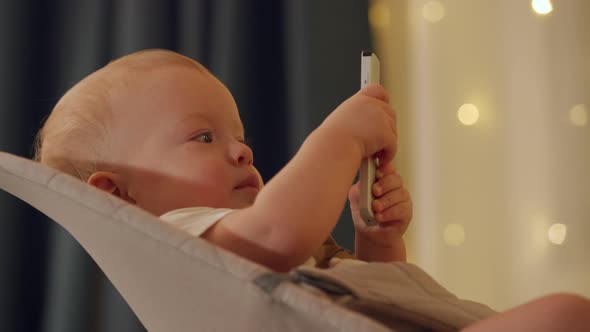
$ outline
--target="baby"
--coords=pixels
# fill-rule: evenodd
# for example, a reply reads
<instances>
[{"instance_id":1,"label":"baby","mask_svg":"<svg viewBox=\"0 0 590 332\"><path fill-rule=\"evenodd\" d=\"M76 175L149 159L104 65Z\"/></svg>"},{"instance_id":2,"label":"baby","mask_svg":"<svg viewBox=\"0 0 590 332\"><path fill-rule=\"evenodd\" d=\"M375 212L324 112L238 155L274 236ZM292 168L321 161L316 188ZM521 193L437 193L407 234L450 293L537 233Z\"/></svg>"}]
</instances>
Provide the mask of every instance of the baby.
<instances>
[{"instance_id":1,"label":"baby","mask_svg":"<svg viewBox=\"0 0 590 332\"><path fill-rule=\"evenodd\" d=\"M253 152L244 142L244 131L235 102L226 87L198 63L171 51L150 50L132 54L117 60L87 77L69 91L58 103L39 134L36 158L43 163L78 177L92 185L109 192L219 246L278 271L287 271L305 262L316 252L336 252L321 247L337 222L348 193L356 229L355 252L357 258L368 261L406 260L405 245L402 237L412 217L411 199L390 162L396 150L395 114L387 103L387 92L380 86L371 86L350 98L328 117L324 123L310 135L292 161L265 186L253 163ZM360 216L358 207L359 191L358 184L350 188L362 158L379 155L382 165L377 171L379 180L374 185L376 217L381 227L366 227ZM325 261L324 257L315 256L317 262Z\"/></svg>"},{"instance_id":2,"label":"baby","mask_svg":"<svg viewBox=\"0 0 590 332\"><path fill-rule=\"evenodd\" d=\"M193 234L244 257L278 271L288 271L314 257L316 264L336 256L353 258L345 253L322 246L335 225L348 197L355 227L355 258L366 261L406 261L406 252L403 237L412 217L412 200L391 163L396 151L397 134L395 114L389 105L387 92L379 85L368 86L342 103L308 137L292 160L264 186L254 165L252 151L244 142L244 131L235 102L226 87L197 62L170 51L147 50L120 58L85 78L65 94L57 104L38 135L36 157L38 161L72 175L140 207ZM590 329L590 301L576 295L558 294L545 297L476 323L466 329L470 331L542 331ZM351 186L362 158L377 157L380 162L373 190L376 199L373 204L379 226L367 227L361 219L358 206L359 184Z\"/></svg>"}]
</instances>

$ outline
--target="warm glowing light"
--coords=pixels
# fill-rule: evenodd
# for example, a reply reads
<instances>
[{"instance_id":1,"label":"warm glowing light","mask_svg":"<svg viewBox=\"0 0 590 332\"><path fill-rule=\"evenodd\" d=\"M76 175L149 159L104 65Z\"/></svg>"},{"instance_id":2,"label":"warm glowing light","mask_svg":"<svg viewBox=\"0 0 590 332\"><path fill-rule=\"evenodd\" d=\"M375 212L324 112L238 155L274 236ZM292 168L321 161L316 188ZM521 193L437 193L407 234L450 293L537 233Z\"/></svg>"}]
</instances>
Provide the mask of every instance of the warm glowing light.
<instances>
[{"instance_id":1,"label":"warm glowing light","mask_svg":"<svg viewBox=\"0 0 590 332\"><path fill-rule=\"evenodd\" d=\"M588 121L588 112L586 106L582 104L578 104L573 107L569 112L569 117L570 121L574 126L578 126L581 127L586 126L586 125Z\"/></svg>"},{"instance_id":2,"label":"warm glowing light","mask_svg":"<svg viewBox=\"0 0 590 332\"><path fill-rule=\"evenodd\" d=\"M390 12L388 7L384 1L376 1L372 3L369 9L369 14L368 12L369 20L370 24L374 27L379 28L383 28L387 27L390 23Z\"/></svg>"},{"instance_id":3,"label":"warm glowing light","mask_svg":"<svg viewBox=\"0 0 590 332\"><path fill-rule=\"evenodd\" d=\"M548 229L547 234L548 238L550 242L557 245L561 245L565 240L567 233L567 229L566 225L558 223L557 223L555 224L554 224Z\"/></svg>"},{"instance_id":4,"label":"warm glowing light","mask_svg":"<svg viewBox=\"0 0 590 332\"><path fill-rule=\"evenodd\" d=\"M461 123L465 125L472 125L476 123L478 121L479 117L479 113L478 109L475 105L471 104L463 104L459 109L457 113L458 118Z\"/></svg>"},{"instance_id":5,"label":"warm glowing light","mask_svg":"<svg viewBox=\"0 0 590 332\"><path fill-rule=\"evenodd\" d=\"M443 18L445 14L445 10L443 5L438 1L430 1L422 6L422 14L425 19L429 21L434 23L439 21Z\"/></svg>"},{"instance_id":6,"label":"warm glowing light","mask_svg":"<svg viewBox=\"0 0 590 332\"><path fill-rule=\"evenodd\" d=\"M450 246L458 246L464 243L465 239L465 232L463 226L459 224L448 224L445 228L443 233L443 237L446 244Z\"/></svg>"},{"instance_id":7,"label":"warm glowing light","mask_svg":"<svg viewBox=\"0 0 590 332\"><path fill-rule=\"evenodd\" d=\"M553 10L553 6L550 0L531 0L531 5L534 11L540 15L544 15L548 14Z\"/></svg>"}]
</instances>

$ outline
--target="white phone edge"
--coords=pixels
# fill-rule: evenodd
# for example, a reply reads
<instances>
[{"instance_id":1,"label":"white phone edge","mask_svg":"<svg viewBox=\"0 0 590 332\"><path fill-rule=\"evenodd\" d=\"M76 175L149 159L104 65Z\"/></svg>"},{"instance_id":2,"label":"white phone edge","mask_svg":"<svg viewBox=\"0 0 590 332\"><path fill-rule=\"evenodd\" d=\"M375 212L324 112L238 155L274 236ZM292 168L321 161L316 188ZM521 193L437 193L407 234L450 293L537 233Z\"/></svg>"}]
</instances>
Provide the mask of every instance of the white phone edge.
<instances>
[{"instance_id":1,"label":"white phone edge","mask_svg":"<svg viewBox=\"0 0 590 332\"><path fill-rule=\"evenodd\" d=\"M371 226L377 225L372 207L372 203L374 199L372 192L372 186L375 181L375 177L376 163L374 158L364 158L361 162L361 166L359 171L360 187L360 198L359 202L360 214L366 225ZM380 83L380 62L375 53L368 51L363 51L361 54L361 89L370 84L376 83Z\"/></svg>"}]
</instances>

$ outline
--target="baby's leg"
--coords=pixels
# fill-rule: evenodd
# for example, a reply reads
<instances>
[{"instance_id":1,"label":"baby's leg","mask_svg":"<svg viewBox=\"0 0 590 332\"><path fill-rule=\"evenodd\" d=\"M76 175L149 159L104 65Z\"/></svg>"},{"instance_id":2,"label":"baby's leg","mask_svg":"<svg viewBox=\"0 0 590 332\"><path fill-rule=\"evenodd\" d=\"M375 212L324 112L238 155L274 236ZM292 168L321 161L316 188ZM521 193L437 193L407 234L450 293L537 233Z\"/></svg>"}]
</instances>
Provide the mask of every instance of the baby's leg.
<instances>
[{"instance_id":1,"label":"baby's leg","mask_svg":"<svg viewBox=\"0 0 590 332\"><path fill-rule=\"evenodd\" d=\"M539 332L548 331L590 331L590 300L577 295L567 294L556 294L543 297L488 318L469 326L461 331L468 332L509 331L518 331L522 332L531 331Z\"/></svg>"}]
</instances>

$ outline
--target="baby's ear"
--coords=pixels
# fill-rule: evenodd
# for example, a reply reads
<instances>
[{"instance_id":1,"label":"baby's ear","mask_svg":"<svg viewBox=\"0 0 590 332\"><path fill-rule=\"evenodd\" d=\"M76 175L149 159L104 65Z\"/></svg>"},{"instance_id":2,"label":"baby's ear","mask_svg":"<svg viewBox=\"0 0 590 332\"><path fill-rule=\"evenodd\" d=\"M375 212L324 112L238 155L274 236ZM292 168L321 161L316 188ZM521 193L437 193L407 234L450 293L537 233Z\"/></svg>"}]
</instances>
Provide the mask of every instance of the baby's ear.
<instances>
[{"instance_id":1,"label":"baby's ear","mask_svg":"<svg viewBox=\"0 0 590 332\"><path fill-rule=\"evenodd\" d=\"M87 183L109 193L113 194L116 196L120 197L121 193L116 182L116 176L114 173L105 171L99 171L94 173L88 178Z\"/></svg>"},{"instance_id":2,"label":"baby's ear","mask_svg":"<svg viewBox=\"0 0 590 332\"><path fill-rule=\"evenodd\" d=\"M121 179L120 175L111 172L105 171L99 171L94 173L88 178L87 183L100 189L116 196L126 201L131 204L136 204L136 201L131 197L128 194L125 186Z\"/></svg>"}]
</instances>

